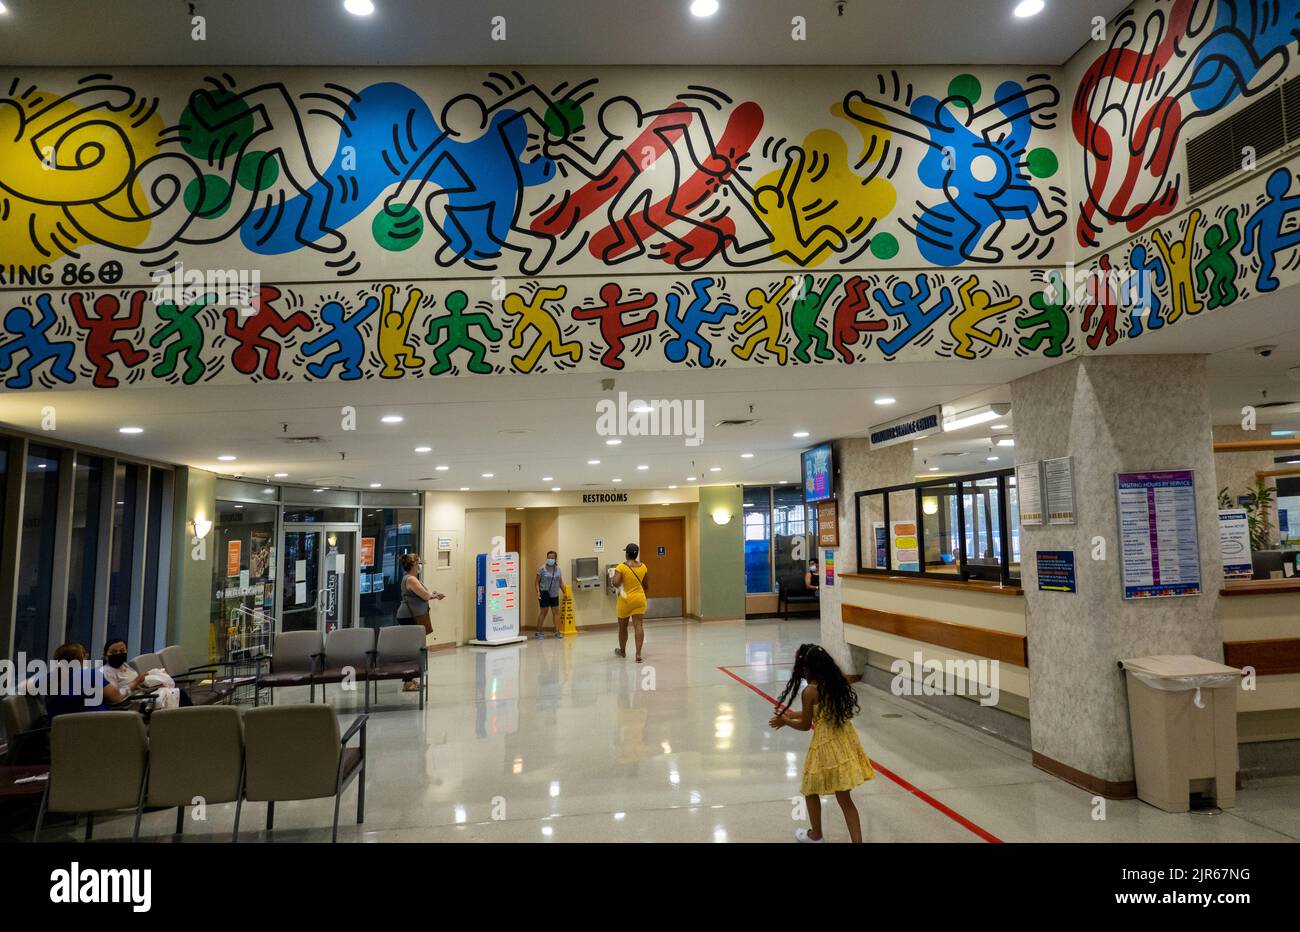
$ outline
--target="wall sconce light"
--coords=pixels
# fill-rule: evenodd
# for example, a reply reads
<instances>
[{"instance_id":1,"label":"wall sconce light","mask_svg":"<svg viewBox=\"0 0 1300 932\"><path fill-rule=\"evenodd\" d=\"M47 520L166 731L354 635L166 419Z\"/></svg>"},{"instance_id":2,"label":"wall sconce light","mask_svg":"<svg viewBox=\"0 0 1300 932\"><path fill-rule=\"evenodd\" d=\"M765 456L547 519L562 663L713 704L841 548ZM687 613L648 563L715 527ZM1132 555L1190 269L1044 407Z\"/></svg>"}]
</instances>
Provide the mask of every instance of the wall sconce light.
<instances>
[{"instance_id":1,"label":"wall sconce light","mask_svg":"<svg viewBox=\"0 0 1300 932\"><path fill-rule=\"evenodd\" d=\"M211 531L214 524L211 520L201 517L196 517L191 523L196 540L206 537Z\"/></svg>"},{"instance_id":2,"label":"wall sconce light","mask_svg":"<svg viewBox=\"0 0 1300 932\"><path fill-rule=\"evenodd\" d=\"M922 500L922 510L925 515L933 515L937 513L938 509L938 501L936 497L924 497Z\"/></svg>"},{"instance_id":3,"label":"wall sconce light","mask_svg":"<svg viewBox=\"0 0 1300 932\"><path fill-rule=\"evenodd\" d=\"M716 525L726 525L732 520L732 514L724 508L717 508L712 513L712 519Z\"/></svg>"}]
</instances>

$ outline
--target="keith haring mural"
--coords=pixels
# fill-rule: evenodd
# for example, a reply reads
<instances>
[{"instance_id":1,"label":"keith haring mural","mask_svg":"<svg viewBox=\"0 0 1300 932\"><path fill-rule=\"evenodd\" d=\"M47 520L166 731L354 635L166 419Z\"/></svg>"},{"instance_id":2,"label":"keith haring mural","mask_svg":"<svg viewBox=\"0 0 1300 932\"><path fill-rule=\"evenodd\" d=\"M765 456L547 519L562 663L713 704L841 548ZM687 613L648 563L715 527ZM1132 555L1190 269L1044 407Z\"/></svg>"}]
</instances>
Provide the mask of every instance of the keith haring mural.
<instances>
[{"instance_id":1,"label":"keith haring mural","mask_svg":"<svg viewBox=\"0 0 1300 932\"><path fill-rule=\"evenodd\" d=\"M1107 27L1109 40L1101 54L1089 54L1074 96L1071 117L1073 135L1083 151L1076 240L1083 247L1102 246L1135 232L1180 208L1185 197L1180 145L1222 116L1225 108L1269 90L1296 68L1296 44L1300 36L1300 0L1150 0L1126 11Z\"/></svg>"},{"instance_id":2,"label":"keith haring mural","mask_svg":"<svg viewBox=\"0 0 1300 932\"><path fill-rule=\"evenodd\" d=\"M1057 127L1060 92L1048 74L922 69L911 78L894 71L833 70L774 83L741 71L709 73L623 69L588 78L546 69L489 73L468 85L463 72L411 68L399 82L362 69L332 74L305 71L280 81L260 70L215 74L180 70L73 76L64 71L19 76L0 86L0 287L29 284L35 269L73 260L119 263L126 282L180 259L190 266L250 268L276 281L491 274L533 276L571 271L686 272L838 266L950 267L1049 257L1066 223L1067 190L1054 182L1064 135Z\"/></svg>"}]
</instances>

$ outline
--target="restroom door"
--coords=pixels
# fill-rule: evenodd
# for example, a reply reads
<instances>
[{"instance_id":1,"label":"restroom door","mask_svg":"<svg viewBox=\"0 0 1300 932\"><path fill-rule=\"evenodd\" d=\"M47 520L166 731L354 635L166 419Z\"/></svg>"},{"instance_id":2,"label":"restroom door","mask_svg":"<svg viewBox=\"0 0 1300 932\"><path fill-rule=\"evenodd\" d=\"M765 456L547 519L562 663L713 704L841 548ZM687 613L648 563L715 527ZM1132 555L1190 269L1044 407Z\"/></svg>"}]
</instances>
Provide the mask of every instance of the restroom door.
<instances>
[{"instance_id":1,"label":"restroom door","mask_svg":"<svg viewBox=\"0 0 1300 932\"><path fill-rule=\"evenodd\" d=\"M640 550L639 558L648 568L648 595L646 618L681 617L684 610L684 580L685 576L684 541L684 518L680 517L641 519L639 540Z\"/></svg>"}]
</instances>

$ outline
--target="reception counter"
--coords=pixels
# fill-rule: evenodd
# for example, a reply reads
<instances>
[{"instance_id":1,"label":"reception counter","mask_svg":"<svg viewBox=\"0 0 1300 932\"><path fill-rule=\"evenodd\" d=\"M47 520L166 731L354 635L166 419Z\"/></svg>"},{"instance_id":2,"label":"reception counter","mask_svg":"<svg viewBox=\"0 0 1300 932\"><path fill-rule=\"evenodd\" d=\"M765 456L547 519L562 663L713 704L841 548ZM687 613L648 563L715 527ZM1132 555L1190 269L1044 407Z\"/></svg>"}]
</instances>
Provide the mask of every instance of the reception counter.
<instances>
[{"instance_id":1,"label":"reception counter","mask_svg":"<svg viewBox=\"0 0 1300 932\"><path fill-rule=\"evenodd\" d=\"M1228 582L1221 591L1217 611L1223 630L1225 662L1232 666L1254 669L1256 676L1254 689L1243 689L1238 698L1240 741L1259 741L1300 738L1300 579Z\"/></svg>"}]
</instances>

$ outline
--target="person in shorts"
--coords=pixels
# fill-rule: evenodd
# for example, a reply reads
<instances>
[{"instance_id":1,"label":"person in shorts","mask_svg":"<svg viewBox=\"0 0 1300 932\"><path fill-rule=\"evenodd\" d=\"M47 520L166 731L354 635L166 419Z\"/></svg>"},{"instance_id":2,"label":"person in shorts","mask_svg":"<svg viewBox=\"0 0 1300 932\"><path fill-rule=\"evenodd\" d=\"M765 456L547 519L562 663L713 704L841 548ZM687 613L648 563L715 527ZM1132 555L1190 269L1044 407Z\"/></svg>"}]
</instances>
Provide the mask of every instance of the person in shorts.
<instances>
[{"instance_id":1,"label":"person in shorts","mask_svg":"<svg viewBox=\"0 0 1300 932\"><path fill-rule=\"evenodd\" d=\"M549 612L554 630L554 637L563 638L559 629L558 614L559 598L563 583L561 570L558 564L558 554L553 550L547 552L545 564L538 569L536 579L540 611L535 638L545 638L545 624Z\"/></svg>"}]
</instances>

